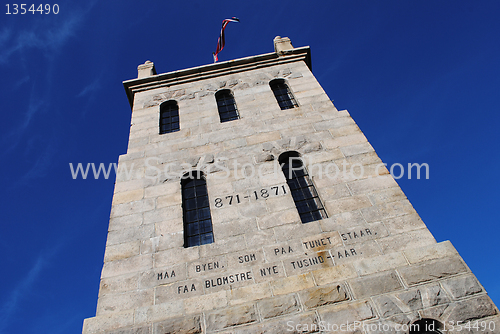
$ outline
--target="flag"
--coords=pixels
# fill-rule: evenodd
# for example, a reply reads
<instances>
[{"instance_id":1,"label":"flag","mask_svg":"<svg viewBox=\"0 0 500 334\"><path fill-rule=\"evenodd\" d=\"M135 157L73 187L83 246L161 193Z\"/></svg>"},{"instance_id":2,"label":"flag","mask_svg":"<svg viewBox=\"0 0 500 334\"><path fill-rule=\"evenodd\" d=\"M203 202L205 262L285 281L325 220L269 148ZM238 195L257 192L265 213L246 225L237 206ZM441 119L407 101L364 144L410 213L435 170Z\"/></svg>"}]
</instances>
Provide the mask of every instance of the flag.
<instances>
[{"instance_id":1,"label":"flag","mask_svg":"<svg viewBox=\"0 0 500 334\"><path fill-rule=\"evenodd\" d=\"M224 19L222 23L222 27L220 35L218 41L217 45L216 52L213 53L214 61L215 62L219 61L218 60L218 53L224 48L225 44L224 31L226 27L229 22L239 22L239 18L233 17L229 19Z\"/></svg>"}]
</instances>

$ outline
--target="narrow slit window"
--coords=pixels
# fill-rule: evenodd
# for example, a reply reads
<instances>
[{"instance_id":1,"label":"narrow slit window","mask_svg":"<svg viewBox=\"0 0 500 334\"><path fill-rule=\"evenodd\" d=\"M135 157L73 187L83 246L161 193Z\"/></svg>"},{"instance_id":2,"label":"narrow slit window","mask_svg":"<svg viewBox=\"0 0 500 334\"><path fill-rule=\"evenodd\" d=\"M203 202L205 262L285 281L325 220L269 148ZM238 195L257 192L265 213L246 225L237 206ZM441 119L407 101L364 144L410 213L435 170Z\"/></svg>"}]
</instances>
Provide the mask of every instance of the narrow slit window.
<instances>
[{"instance_id":1,"label":"narrow slit window","mask_svg":"<svg viewBox=\"0 0 500 334\"><path fill-rule=\"evenodd\" d=\"M297 152L285 152L279 158L279 162L288 184L294 201L302 222L302 223L306 223L327 218L326 212L322 204L314 185L311 181L305 168Z\"/></svg>"},{"instance_id":2,"label":"narrow slit window","mask_svg":"<svg viewBox=\"0 0 500 334\"><path fill-rule=\"evenodd\" d=\"M225 89L225 90L218 91L215 95L217 103L218 110L221 122L225 122L235 120L240 118L238 112L234 98L230 90Z\"/></svg>"},{"instance_id":3,"label":"narrow slit window","mask_svg":"<svg viewBox=\"0 0 500 334\"><path fill-rule=\"evenodd\" d=\"M270 82L270 86L281 109L284 110L293 108L298 107L298 105L289 88L283 79L275 79Z\"/></svg>"},{"instance_id":4,"label":"narrow slit window","mask_svg":"<svg viewBox=\"0 0 500 334\"><path fill-rule=\"evenodd\" d=\"M184 247L191 247L205 244L214 243L213 231L206 182L201 172L192 172L185 175L181 181L182 189L182 202L183 212L184 234Z\"/></svg>"},{"instance_id":5,"label":"narrow slit window","mask_svg":"<svg viewBox=\"0 0 500 334\"><path fill-rule=\"evenodd\" d=\"M160 105L160 114L159 129L159 133L162 134L178 131L180 130L179 121L179 111L178 106L176 101L166 101Z\"/></svg>"}]
</instances>

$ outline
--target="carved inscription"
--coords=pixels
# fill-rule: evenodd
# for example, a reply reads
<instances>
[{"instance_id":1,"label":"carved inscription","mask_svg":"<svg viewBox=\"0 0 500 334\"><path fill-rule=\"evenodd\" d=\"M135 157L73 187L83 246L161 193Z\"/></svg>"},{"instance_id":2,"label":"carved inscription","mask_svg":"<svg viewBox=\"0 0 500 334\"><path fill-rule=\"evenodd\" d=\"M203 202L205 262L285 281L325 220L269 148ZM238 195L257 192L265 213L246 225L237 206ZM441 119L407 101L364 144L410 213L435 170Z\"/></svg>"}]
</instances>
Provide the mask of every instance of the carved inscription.
<instances>
[{"instance_id":1,"label":"carved inscription","mask_svg":"<svg viewBox=\"0 0 500 334\"><path fill-rule=\"evenodd\" d=\"M214 288L219 286L231 284L239 282L244 281L252 280L252 276L251 271L247 271L241 273L233 274L205 280L205 288L207 289Z\"/></svg>"},{"instance_id":2,"label":"carved inscription","mask_svg":"<svg viewBox=\"0 0 500 334\"><path fill-rule=\"evenodd\" d=\"M290 247L292 246L286 246L284 247L280 247L274 248L274 254L277 255L282 255L292 253L295 251Z\"/></svg>"},{"instance_id":3,"label":"carved inscription","mask_svg":"<svg viewBox=\"0 0 500 334\"><path fill-rule=\"evenodd\" d=\"M321 255L317 255L319 256L315 256L302 259L290 262L294 270L295 269L301 269L306 267L313 266L321 264L325 262L325 258Z\"/></svg>"},{"instance_id":4,"label":"carved inscription","mask_svg":"<svg viewBox=\"0 0 500 334\"><path fill-rule=\"evenodd\" d=\"M284 277L312 271L322 268L331 267L341 263L362 257L376 255L380 252L375 242L367 240L377 235L381 235L379 227L370 226L370 228L360 227L354 227L340 233L336 231L307 237L300 239L294 239L275 244L266 245L254 250L243 250L211 258L190 262L182 266L158 269L144 273L144 286L156 286L156 300L161 301L171 298L189 298L195 295L211 293L244 285L272 280L278 277ZM197 279L185 280L199 276L203 276ZM357 243L358 239L362 243ZM227 268L231 268L228 273Z\"/></svg>"},{"instance_id":5,"label":"carved inscription","mask_svg":"<svg viewBox=\"0 0 500 334\"><path fill-rule=\"evenodd\" d=\"M332 244L330 236L325 238L323 238L315 240L303 242L304 245L306 249L312 249L324 246L327 246Z\"/></svg>"},{"instance_id":6,"label":"carved inscription","mask_svg":"<svg viewBox=\"0 0 500 334\"><path fill-rule=\"evenodd\" d=\"M215 208L221 208L225 206L229 206L236 205L240 204L244 202L266 199L270 197L274 197L283 195L287 194L286 187L283 185L278 185L267 188L263 188L256 190L243 194L234 194L215 198L214 203Z\"/></svg>"},{"instance_id":7,"label":"carved inscription","mask_svg":"<svg viewBox=\"0 0 500 334\"><path fill-rule=\"evenodd\" d=\"M157 280L161 280L175 277L176 275L174 270L169 271L168 269L167 271L158 273L157 276Z\"/></svg>"},{"instance_id":8,"label":"carved inscription","mask_svg":"<svg viewBox=\"0 0 500 334\"><path fill-rule=\"evenodd\" d=\"M178 286L177 291L178 294L183 294L192 292L196 291L196 287L194 283L189 287L189 285L182 285Z\"/></svg>"},{"instance_id":9,"label":"carved inscription","mask_svg":"<svg viewBox=\"0 0 500 334\"><path fill-rule=\"evenodd\" d=\"M270 267L260 268L259 271L260 269L260 274L262 277L274 275L279 275L278 266L274 265Z\"/></svg>"},{"instance_id":10,"label":"carved inscription","mask_svg":"<svg viewBox=\"0 0 500 334\"><path fill-rule=\"evenodd\" d=\"M238 263L246 263L256 261L256 255L254 254L245 254L247 255L239 256L238 259Z\"/></svg>"},{"instance_id":11,"label":"carved inscription","mask_svg":"<svg viewBox=\"0 0 500 334\"><path fill-rule=\"evenodd\" d=\"M200 264L195 266L195 270L197 273L207 271L218 269L221 268L225 268L219 264L219 261L215 261L213 262L206 263Z\"/></svg>"},{"instance_id":12,"label":"carved inscription","mask_svg":"<svg viewBox=\"0 0 500 334\"><path fill-rule=\"evenodd\" d=\"M332 250L331 253L333 259L343 260L344 259L355 256L359 255L357 251L353 248L349 248L349 249L336 250Z\"/></svg>"},{"instance_id":13,"label":"carved inscription","mask_svg":"<svg viewBox=\"0 0 500 334\"><path fill-rule=\"evenodd\" d=\"M361 238L374 235L378 234L375 231L372 235L372 231L370 229L366 228L365 229L361 229L357 232L358 231L353 231L339 234L341 235L342 240L346 241L354 239Z\"/></svg>"}]
</instances>

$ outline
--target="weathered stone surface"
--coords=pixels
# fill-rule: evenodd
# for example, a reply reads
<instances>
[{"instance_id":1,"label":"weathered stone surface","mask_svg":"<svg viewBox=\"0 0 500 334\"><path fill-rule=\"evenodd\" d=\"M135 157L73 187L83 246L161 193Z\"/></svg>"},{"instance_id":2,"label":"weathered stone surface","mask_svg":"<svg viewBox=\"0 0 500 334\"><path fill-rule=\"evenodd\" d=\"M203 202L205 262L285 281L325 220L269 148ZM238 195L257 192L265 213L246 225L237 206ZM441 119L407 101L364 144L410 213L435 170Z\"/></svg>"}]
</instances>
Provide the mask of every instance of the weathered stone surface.
<instances>
[{"instance_id":1,"label":"weathered stone surface","mask_svg":"<svg viewBox=\"0 0 500 334\"><path fill-rule=\"evenodd\" d=\"M195 334L202 333L202 323L201 314L193 317L187 317L172 319L157 323L153 324L153 334Z\"/></svg>"},{"instance_id":2,"label":"weathered stone surface","mask_svg":"<svg viewBox=\"0 0 500 334\"><path fill-rule=\"evenodd\" d=\"M442 286L449 291L453 298L458 299L472 295L484 291L474 276L468 275L446 280L441 282Z\"/></svg>"},{"instance_id":3,"label":"weathered stone surface","mask_svg":"<svg viewBox=\"0 0 500 334\"><path fill-rule=\"evenodd\" d=\"M397 314L415 311L448 303L451 301L446 294L437 283L433 285L429 285L423 286L417 289L412 289L399 293L395 293L388 295L378 296L373 298L380 312L381 317L386 318Z\"/></svg>"},{"instance_id":4,"label":"weathered stone surface","mask_svg":"<svg viewBox=\"0 0 500 334\"><path fill-rule=\"evenodd\" d=\"M311 143L307 144L301 148L301 152L304 154L310 153L313 152L320 151L322 148L321 144L318 142L314 143Z\"/></svg>"},{"instance_id":5,"label":"weathered stone surface","mask_svg":"<svg viewBox=\"0 0 500 334\"><path fill-rule=\"evenodd\" d=\"M314 286L314 282L311 274L310 273L304 274L283 278L278 280L271 281L271 286L273 290L274 295L286 294L298 291L309 288Z\"/></svg>"},{"instance_id":6,"label":"weathered stone surface","mask_svg":"<svg viewBox=\"0 0 500 334\"><path fill-rule=\"evenodd\" d=\"M124 228L111 231L108 232L107 246L112 245L120 244L125 242L129 242L137 240L142 240L150 238L154 236L155 228L154 224L147 224L139 226L136 227Z\"/></svg>"},{"instance_id":7,"label":"weathered stone surface","mask_svg":"<svg viewBox=\"0 0 500 334\"><path fill-rule=\"evenodd\" d=\"M255 157L255 159L257 163L261 163L271 161L275 160L273 154L269 153L261 153Z\"/></svg>"},{"instance_id":8,"label":"weathered stone surface","mask_svg":"<svg viewBox=\"0 0 500 334\"><path fill-rule=\"evenodd\" d=\"M110 216L113 218L127 215L149 211L154 209L155 205L154 200L150 199L145 199L141 200L113 205Z\"/></svg>"},{"instance_id":9,"label":"weathered stone surface","mask_svg":"<svg viewBox=\"0 0 500 334\"><path fill-rule=\"evenodd\" d=\"M453 246L450 241L443 241L443 242L422 247L413 249L403 250L406 257L411 264L442 258L459 255Z\"/></svg>"},{"instance_id":10,"label":"weathered stone surface","mask_svg":"<svg viewBox=\"0 0 500 334\"><path fill-rule=\"evenodd\" d=\"M290 295L278 296L273 298L269 298L261 301L257 304L260 311L260 314L263 319L266 319L275 317L300 311L300 306L296 296L297 295Z\"/></svg>"},{"instance_id":11,"label":"weathered stone surface","mask_svg":"<svg viewBox=\"0 0 500 334\"><path fill-rule=\"evenodd\" d=\"M174 300L170 302L163 304L137 308L134 315L134 325L141 325L150 324L162 321L168 318L176 318L185 315L184 308L184 300Z\"/></svg>"},{"instance_id":12,"label":"weathered stone surface","mask_svg":"<svg viewBox=\"0 0 500 334\"><path fill-rule=\"evenodd\" d=\"M152 332L151 326L147 326L143 327L137 327L126 329L122 329L114 331L108 332L108 334L151 334Z\"/></svg>"},{"instance_id":13,"label":"weathered stone surface","mask_svg":"<svg viewBox=\"0 0 500 334\"><path fill-rule=\"evenodd\" d=\"M88 318L84 320L83 330L83 334L99 333L102 331L108 331L126 327L132 326L134 321L134 310L129 310L127 311L121 312Z\"/></svg>"},{"instance_id":14,"label":"weathered stone surface","mask_svg":"<svg viewBox=\"0 0 500 334\"><path fill-rule=\"evenodd\" d=\"M394 291L403 288L395 271L391 271L365 276L361 278L349 281L352 290L356 298L363 298L373 296L380 294Z\"/></svg>"},{"instance_id":15,"label":"weathered stone surface","mask_svg":"<svg viewBox=\"0 0 500 334\"><path fill-rule=\"evenodd\" d=\"M415 211L411 204L407 200L403 200L394 202L386 203L370 207L364 208L362 210L363 215L368 222L372 222L379 221L384 219L391 218L407 214L411 214L415 213Z\"/></svg>"},{"instance_id":16,"label":"weathered stone surface","mask_svg":"<svg viewBox=\"0 0 500 334\"><path fill-rule=\"evenodd\" d=\"M385 334L389 333L394 334L408 334L409 325L420 318L418 313L410 313L408 314L399 314L393 317L379 321L372 321L363 323L365 330L366 334Z\"/></svg>"},{"instance_id":17,"label":"weathered stone surface","mask_svg":"<svg viewBox=\"0 0 500 334\"><path fill-rule=\"evenodd\" d=\"M400 268L398 271L409 286L450 276L467 271L467 269L458 257L451 257L440 260L422 263L417 265Z\"/></svg>"},{"instance_id":18,"label":"weathered stone surface","mask_svg":"<svg viewBox=\"0 0 500 334\"><path fill-rule=\"evenodd\" d=\"M152 257L151 255L141 255L133 257L104 263L103 269L101 274L101 278L105 278L109 277L122 275L141 271L146 270L152 268L153 264Z\"/></svg>"},{"instance_id":19,"label":"weathered stone surface","mask_svg":"<svg viewBox=\"0 0 500 334\"><path fill-rule=\"evenodd\" d=\"M100 287L99 291L99 295L103 295L112 293L116 293L134 290L138 289L138 285L139 275L135 273L130 274L125 275L101 279Z\"/></svg>"},{"instance_id":20,"label":"weathered stone surface","mask_svg":"<svg viewBox=\"0 0 500 334\"><path fill-rule=\"evenodd\" d=\"M384 224L388 230L391 234L395 234L404 233L404 232L418 229L427 228L423 222L417 214L410 214L384 220Z\"/></svg>"},{"instance_id":21,"label":"weathered stone surface","mask_svg":"<svg viewBox=\"0 0 500 334\"><path fill-rule=\"evenodd\" d=\"M412 290L398 294L398 298L413 311L419 309L431 307L449 302L450 300L445 291L438 285L426 285L418 289L412 291Z\"/></svg>"},{"instance_id":22,"label":"weathered stone surface","mask_svg":"<svg viewBox=\"0 0 500 334\"><path fill-rule=\"evenodd\" d=\"M300 222L300 217L297 212L298 211L294 208L286 210L277 212L276 213L268 214L258 219L258 224L261 229L271 228L277 226L299 222Z\"/></svg>"},{"instance_id":23,"label":"weathered stone surface","mask_svg":"<svg viewBox=\"0 0 500 334\"><path fill-rule=\"evenodd\" d=\"M344 286L340 284L334 284L332 285L312 288L299 292L299 295L305 307L310 309L326 305L333 304L344 301L349 300L349 296Z\"/></svg>"},{"instance_id":24,"label":"weathered stone surface","mask_svg":"<svg viewBox=\"0 0 500 334\"><path fill-rule=\"evenodd\" d=\"M266 298L272 296L272 291L269 283L267 282L262 283L254 284L238 288L231 289L227 291L227 298L230 305L235 305L253 301Z\"/></svg>"},{"instance_id":25,"label":"weathered stone surface","mask_svg":"<svg viewBox=\"0 0 500 334\"><path fill-rule=\"evenodd\" d=\"M404 233L389 236L385 238L378 239L377 242L381 248L384 253L404 250L406 249L423 247L423 246L435 244L436 242L434 238L428 229L424 228L416 230L410 231Z\"/></svg>"},{"instance_id":26,"label":"weathered stone surface","mask_svg":"<svg viewBox=\"0 0 500 334\"><path fill-rule=\"evenodd\" d=\"M220 308L225 308L228 304L226 293L226 291L221 291L212 293L201 296L195 296L190 298L184 299L184 306L185 314L193 314L198 313L204 311L209 311L214 310Z\"/></svg>"},{"instance_id":27,"label":"weathered stone surface","mask_svg":"<svg viewBox=\"0 0 500 334\"><path fill-rule=\"evenodd\" d=\"M461 321L465 322L480 319L498 314L498 310L488 296L482 296L477 298L460 301L449 306L453 308L448 317L448 320Z\"/></svg>"},{"instance_id":28,"label":"weathered stone surface","mask_svg":"<svg viewBox=\"0 0 500 334\"><path fill-rule=\"evenodd\" d=\"M341 264L333 267L316 270L312 272L315 281L318 286L325 285L333 282L337 282L357 277L357 274L355 270L352 265L348 264Z\"/></svg>"},{"instance_id":29,"label":"weathered stone surface","mask_svg":"<svg viewBox=\"0 0 500 334\"><path fill-rule=\"evenodd\" d=\"M270 334L285 333L296 334L317 333L319 328L318 321L315 312L308 312L310 313L293 314L286 317L286 321L282 318L275 320L268 320L258 324L253 324L235 328L229 331L222 333L227 334Z\"/></svg>"},{"instance_id":30,"label":"weathered stone surface","mask_svg":"<svg viewBox=\"0 0 500 334\"><path fill-rule=\"evenodd\" d=\"M362 321L374 318L377 316L373 307L369 301L362 301L360 302L356 302L327 307L322 308L317 311L319 315L321 320L333 325L334 324L341 326L342 324L353 323L356 321Z\"/></svg>"},{"instance_id":31,"label":"weathered stone surface","mask_svg":"<svg viewBox=\"0 0 500 334\"><path fill-rule=\"evenodd\" d=\"M353 265L357 271L361 275L366 275L391 269L407 265L407 262L405 258L402 253L391 253L384 255L362 259L357 261L353 262Z\"/></svg>"},{"instance_id":32,"label":"weathered stone surface","mask_svg":"<svg viewBox=\"0 0 500 334\"><path fill-rule=\"evenodd\" d=\"M321 233L320 225L316 222L311 222L307 224L303 224L300 222L298 222L294 224L287 224L279 226L274 227L274 231L276 236L276 239L280 241L296 239L298 236L307 235L315 235ZM296 209L294 204L292 204L292 208ZM293 203L293 200L290 201Z\"/></svg>"},{"instance_id":33,"label":"weathered stone surface","mask_svg":"<svg viewBox=\"0 0 500 334\"><path fill-rule=\"evenodd\" d=\"M118 260L139 255L140 251L140 246L141 242L139 240L135 240L135 241L113 245L108 245L106 249L104 261L107 262Z\"/></svg>"},{"instance_id":34,"label":"weathered stone surface","mask_svg":"<svg viewBox=\"0 0 500 334\"><path fill-rule=\"evenodd\" d=\"M352 196L331 201L325 202L325 206L329 213L333 215L360 209L372 206L372 205L368 198L364 195L357 196Z\"/></svg>"},{"instance_id":35,"label":"weathered stone surface","mask_svg":"<svg viewBox=\"0 0 500 334\"><path fill-rule=\"evenodd\" d=\"M233 306L229 308L222 310L214 312L207 313L206 315L207 331L221 330L229 327L255 322L258 320L257 312L253 304L247 304L245 305L241 305Z\"/></svg>"},{"instance_id":36,"label":"weathered stone surface","mask_svg":"<svg viewBox=\"0 0 500 334\"><path fill-rule=\"evenodd\" d=\"M140 307L151 305L153 304L153 292L152 288L147 290L139 290L133 291L126 293L114 294L102 295L99 299L97 308L96 315L101 315L113 313L130 309L134 309Z\"/></svg>"},{"instance_id":37,"label":"weathered stone surface","mask_svg":"<svg viewBox=\"0 0 500 334\"><path fill-rule=\"evenodd\" d=\"M391 175L382 175L377 177L359 180L348 183L348 186L354 196L355 195L364 194L383 189L390 188L397 186L396 182Z\"/></svg>"}]
</instances>

